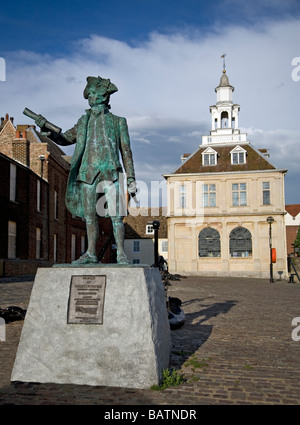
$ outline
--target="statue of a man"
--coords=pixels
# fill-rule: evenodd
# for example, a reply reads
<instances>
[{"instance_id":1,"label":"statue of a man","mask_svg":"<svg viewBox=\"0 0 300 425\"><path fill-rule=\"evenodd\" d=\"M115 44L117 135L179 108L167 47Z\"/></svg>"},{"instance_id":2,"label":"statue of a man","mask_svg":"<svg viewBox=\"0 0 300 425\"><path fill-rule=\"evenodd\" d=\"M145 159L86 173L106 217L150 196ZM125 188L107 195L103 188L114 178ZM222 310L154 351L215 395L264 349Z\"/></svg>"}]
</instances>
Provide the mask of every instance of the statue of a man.
<instances>
[{"instance_id":1,"label":"statue of a man","mask_svg":"<svg viewBox=\"0 0 300 425\"><path fill-rule=\"evenodd\" d=\"M65 146L76 143L75 150L70 163L70 170L66 194L66 206L73 215L84 218L86 222L88 245L87 251L78 259L71 264L79 264L98 263L96 247L99 232L96 207L101 192L105 193L106 203L106 216L111 217L114 236L117 247L117 263L122 264L129 264L128 260L124 250L124 228L123 219L126 212L122 183L123 172L119 157L120 152L127 179L127 190L133 196L136 190L134 166L126 118L116 116L109 112L110 107L109 103L110 95L119 90L110 80L99 77L87 77L87 84L84 90L84 98L88 99L90 107L73 128L63 133L58 134L51 132L49 136L55 143ZM46 119L40 115L35 121L42 131L47 131L45 127Z\"/></svg>"}]
</instances>

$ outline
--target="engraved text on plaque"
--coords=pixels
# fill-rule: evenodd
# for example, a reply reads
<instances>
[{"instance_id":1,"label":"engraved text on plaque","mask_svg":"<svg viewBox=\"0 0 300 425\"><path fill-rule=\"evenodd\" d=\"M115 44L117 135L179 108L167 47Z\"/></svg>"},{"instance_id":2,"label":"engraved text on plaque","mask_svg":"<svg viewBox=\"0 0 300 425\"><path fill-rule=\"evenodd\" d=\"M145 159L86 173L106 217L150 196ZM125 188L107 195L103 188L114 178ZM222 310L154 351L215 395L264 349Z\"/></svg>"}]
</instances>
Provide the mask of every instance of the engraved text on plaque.
<instances>
[{"instance_id":1,"label":"engraved text on plaque","mask_svg":"<svg viewBox=\"0 0 300 425\"><path fill-rule=\"evenodd\" d=\"M103 274L98 276L72 276L71 280L69 301L68 316L67 322L70 324L103 324L103 314L106 278Z\"/></svg>"}]
</instances>

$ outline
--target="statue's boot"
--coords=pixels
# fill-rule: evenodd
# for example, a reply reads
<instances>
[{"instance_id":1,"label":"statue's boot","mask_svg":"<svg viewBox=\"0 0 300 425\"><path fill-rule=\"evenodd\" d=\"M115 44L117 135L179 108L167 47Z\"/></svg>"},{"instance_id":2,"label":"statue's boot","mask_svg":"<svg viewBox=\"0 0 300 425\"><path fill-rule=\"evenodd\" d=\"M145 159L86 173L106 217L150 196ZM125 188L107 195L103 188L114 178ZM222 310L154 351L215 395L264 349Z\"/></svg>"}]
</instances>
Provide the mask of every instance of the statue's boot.
<instances>
[{"instance_id":1,"label":"statue's boot","mask_svg":"<svg viewBox=\"0 0 300 425\"><path fill-rule=\"evenodd\" d=\"M117 256L117 263L120 264L130 264L130 262L127 257L125 253L118 253Z\"/></svg>"},{"instance_id":2,"label":"statue's boot","mask_svg":"<svg viewBox=\"0 0 300 425\"><path fill-rule=\"evenodd\" d=\"M112 217L112 221L114 236L117 247L117 263L120 264L130 264L130 262L128 259L124 249L124 226L123 222L121 218L116 218Z\"/></svg>"},{"instance_id":3,"label":"statue's boot","mask_svg":"<svg viewBox=\"0 0 300 425\"><path fill-rule=\"evenodd\" d=\"M97 257L98 256L90 254L88 251L86 253L82 255L79 259L73 261L72 263L73 265L82 264L97 263L99 262Z\"/></svg>"}]
</instances>

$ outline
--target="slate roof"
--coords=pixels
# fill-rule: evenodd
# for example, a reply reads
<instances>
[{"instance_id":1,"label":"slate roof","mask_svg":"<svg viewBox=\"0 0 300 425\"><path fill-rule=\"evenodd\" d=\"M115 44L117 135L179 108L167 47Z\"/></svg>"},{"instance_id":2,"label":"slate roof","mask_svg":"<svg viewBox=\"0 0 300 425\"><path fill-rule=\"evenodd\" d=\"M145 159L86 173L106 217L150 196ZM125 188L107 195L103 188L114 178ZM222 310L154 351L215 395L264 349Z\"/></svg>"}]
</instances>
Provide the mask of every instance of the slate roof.
<instances>
[{"instance_id":1,"label":"slate roof","mask_svg":"<svg viewBox=\"0 0 300 425\"><path fill-rule=\"evenodd\" d=\"M174 172L173 174L196 173L225 172L246 171L276 169L266 158L265 156L249 144L237 143L231 143L233 144L215 145L201 145L197 151L189 156ZM246 150L246 164L231 165L231 157L230 153L237 145ZM209 147L213 148L217 153L217 165L202 166L202 153Z\"/></svg>"}]
</instances>

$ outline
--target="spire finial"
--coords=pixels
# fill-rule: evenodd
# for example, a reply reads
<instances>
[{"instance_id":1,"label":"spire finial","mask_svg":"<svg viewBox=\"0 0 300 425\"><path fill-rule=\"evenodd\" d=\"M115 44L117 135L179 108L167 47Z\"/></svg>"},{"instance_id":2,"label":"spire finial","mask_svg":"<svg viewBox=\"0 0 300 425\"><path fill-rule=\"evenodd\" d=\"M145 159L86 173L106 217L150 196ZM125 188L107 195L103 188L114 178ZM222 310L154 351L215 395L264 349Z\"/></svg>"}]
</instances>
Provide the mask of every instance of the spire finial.
<instances>
[{"instance_id":1,"label":"spire finial","mask_svg":"<svg viewBox=\"0 0 300 425\"><path fill-rule=\"evenodd\" d=\"M224 54L220 57L223 58L223 73L226 73L226 71L225 58L226 54Z\"/></svg>"}]
</instances>

